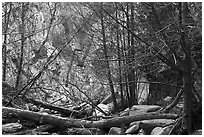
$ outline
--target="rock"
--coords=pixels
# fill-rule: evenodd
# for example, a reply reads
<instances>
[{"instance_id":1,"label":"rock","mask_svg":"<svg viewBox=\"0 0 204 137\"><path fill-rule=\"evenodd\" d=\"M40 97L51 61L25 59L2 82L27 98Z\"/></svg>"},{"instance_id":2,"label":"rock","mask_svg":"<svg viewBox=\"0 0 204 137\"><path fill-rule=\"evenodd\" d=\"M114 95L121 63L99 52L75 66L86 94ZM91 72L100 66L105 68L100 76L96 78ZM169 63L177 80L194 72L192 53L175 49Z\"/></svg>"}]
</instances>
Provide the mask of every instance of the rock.
<instances>
[{"instance_id":1,"label":"rock","mask_svg":"<svg viewBox=\"0 0 204 137\"><path fill-rule=\"evenodd\" d=\"M146 134L150 134L152 130L156 127L166 127L164 126L169 125L173 123L175 121L171 119L154 119L152 120L146 120L140 121L139 126L141 128L145 131Z\"/></svg>"},{"instance_id":2,"label":"rock","mask_svg":"<svg viewBox=\"0 0 204 137\"><path fill-rule=\"evenodd\" d=\"M157 105L134 105L134 107L133 105L129 114L131 116L135 115L139 115L143 113L152 112L154 112L160 109L161 109L161 107Z\"/></svg>"},{"instance_id":3,"label":"rock","mask_svg":"<svg viewBox=\"0 0 204 137\"><path fill-rule=\"evenodd\" d=\"M98 104L98 107L102 109L105 113L109 114L110 113L109 106L104 104ZM95 111L95 115L98 116L104 116L104 114L98 110L96 108Z\"/></svg>"},{"instance_id":4,"label":"rock","mask_svg":"<svg viewBox=\"0 0 204 137\"><path fill-rule=\"evenodd\" d=\"M168 135L172 128L174 126L172 125L162 128L163 127L156 127L151 131L150 135Z\"/></svg>"},{"instance_id":5,"label":"rock","mask_svg":"<svg viewBox=\"0 0 204 137\"><path fill-rule=\"evenodd\" d=\"M173 127L173 125L169 125L169 126L163 128L164 130L163 129L162 135L168 135L171 130Z\"/></svg>"},{"instance_id":6,"label":"rock","mask_svg":"<svg viewBox=\"0 0 204 137\"><path fill-rule=\"evenodd\" d=\"M131 123L130 122L130 126L136 125L140 125L138 124L142 121L135 121Z\"/></svg>"},{"instance_id":7,"label":"rock","mask_svg":"<svg viewBox=\"0 0 204 137\"><path fill-rule=\"evenodd\" d=\"M142 129L140 129L138 133L138 135L146 135L145 131Z\"/></svg>"},{"instance_id":8,"label":"rock","mask_svg":"<svg viewBox=\"0 0 204 137\"><path fill-rule=\"evenodd\" d=\"M200 130L196 130L196 131L191 134L193 135L202 135L202 129L198 129Z\"/></svg>"},{"instance_id":9,"label":"rock","mask_svg":"<svg viewBox=\"0 0 204 137\"><path fill-rule=\"evenodd\" d=\"M2 132L11 133L15 132L21 129L22 127L23 126L19 123L10 123L2 125Z\"/></svg>"},{"instance_id":10,"label":"rock","mask_svg":"<svg viewBox=\"0 0 204 137\"><path fill-rule=\"evenodd\" d=\"M120 135L122 130L121 129L121 128L116 127L112 127L109 131L108 135Z\"/></svg>"},{"instance_id":11,"label":"rock","mask_svg":"<svg viewBox=\"0 0 204 137\"><path fill-rule=\"evenodd\" d=\"M150 135L161 135L164 129L161 127L156 127L151 131Z\"/></svg>"},{"instance_id":12,"label":"rock","mask_svg":"<svg viewBox=\"0 0 204 137\"><path fill-rule=\"evenodd\" d=\"M121 112L120 116L128 116L130 111L129 107L128 109L127 107L125 110Z\"/></svg>"},{"instance_id":13,"label":"rock","mask_svg":"<svg viewBox=\"0 0 204 137\"><path fill-rule=\"evenodd\" d=\"M125 133L126 134L130 134L137 133L139 130L139 123L138 125L134 125L127 129Z\"/></svg>"},{"instance_id":14,"label":"rock","mask_svg":"<svg viewBox=\"0 0 204 137\"><path fill-rule=\"evenodd\" d=\"M134 110L145 110L143 109L148 110L154 109L152 110L158 109L162 108L161 107L157 105L133 105L131 109ZM149 111L147 112L151 112L153 111Z\"/></svg>"},{"instance_id":15,"label":"rock","mask_svg":"<svg viewBox=\"0 0 204 137\"><path fill-rule=\"evenodd\" d=\"M92 135L91 131L89 130L85 129L81 131L81 135Z\"/></svg>"}]
</instances>

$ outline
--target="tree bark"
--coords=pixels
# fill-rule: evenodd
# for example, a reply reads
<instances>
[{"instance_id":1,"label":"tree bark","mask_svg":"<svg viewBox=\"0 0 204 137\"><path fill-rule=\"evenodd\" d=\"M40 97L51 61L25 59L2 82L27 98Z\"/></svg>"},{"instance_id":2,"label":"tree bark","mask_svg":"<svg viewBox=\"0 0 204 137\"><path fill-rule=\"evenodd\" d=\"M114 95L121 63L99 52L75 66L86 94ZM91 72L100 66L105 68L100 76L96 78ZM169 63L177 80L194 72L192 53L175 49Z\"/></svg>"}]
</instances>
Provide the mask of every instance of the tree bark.
<instances>
[{"instance_id":1,"label":"tree bark","mask_svg":"<svg viewBox=\"0 0 204 137\"><path fill-rule=\"evenodd\" d=\"M10 8L8 14L7 11L7 4L5 7L5 19L4 17L5 21L4 19L5 28L3 32L4 34L4 39L2 47L2 51L3 55L2 53L3 57L2 55L3 59L2 57L3 63L3 71L2 80L5 81L6 81L6 72L7 62L6 64L7 60L7 54L6 52L7 48L6 43L7 45L7 32L9 24L10 15L12 7L12 3L9 3Z\"/></svg>"},{"instance_id":2,"label":"tree bark","mask_svg":"<svg viewBox=\"0 0 204 137\"><path fill-rule=\"evenodd\" d=\"M138 115L134 116L128 116L118 117L96 121L92 121L84 120L69 118L64 118L47 114L34 112L26 110L17 109L6 107L2 107L2 113L3 115L7 115L10 113L17 115L19 117L25 118L28 119L33 120L40 123L41 124L50 124L54 126L70 128L76 127L95 128L110 128L114 126L116 127L120 127L122 123L126 125L134 121L148 120L151 119L174 119L178 118L178 116L174 114L158 114L154 113Z\"/></svg>"},{"instance_id":3,"label":"tree bark","mask_svg":"<svg viewBox=\"0 0 204 137\"><path fill-rule=\"evenodd\" d=\"M119 24L116 25L118 25L117 28L117 33L116 31L117 35L116 33L117 44L118 56L118 65L119 69L118 72L119 70L119 75L120 89L121 103L121 107L124 108L124 98L123 91L122 78L121 63L121 54L122 56L121 52L119 34ZM116 18L118 21L118 13L116 10ZM116 4L116 9L117 7L117 2Z\"/></svg>"},{"instance_id":4,"label":"tree bark","mask_svg":"<svg viewBox=\"0 0 204 137\"><path fill-rule=\"evenodd\" d=\"M21 29L20 28L21 40L21 51L19 60L20 59L18 66L17 70L18 69L16 80L15 86L15 90L18 90L21 79L21 75L23 62L24 50L24 44L26 39L24 35L25 35L25 21L26 11L27 5L26 3L22 3L22 7L21 20L21 24L19 25Z\"/></svg>"},{"instance_id":5,"label":"tree bark","mask_svg":"<svg viewBox=\"0 0 204 137\"><path fill-rule=\"evenodd\" d=\"M135 73L135 70L134 65L135 59L134 55L135 57L135 43L133 34L131 34L131 44L130 51L129 55L131 59L130 60L130 68L129 81L134 81L136 80L135 75L136 77ZM133 105L137 104L136 89L136 84L135 82L131 82L130 85L130 89L132 104ZM134 6L132 2L131 5L131 10L130 8L131 12L130 22L131 26L130 27L133 32L134 32Z\"/></svg>"},{"instance_id":6,"label":"tree bark","mask_svg":"<svg viewBox=\"0 0 204 137\"><path fill-rule=\"evenodd\" d=\"M192 121L191 117L192 109L192 73L192 67L191 52L191 48L189 43L187 43L188 39L188 36L184 33L186 32L186 28L184 25L185 21L186 21L189 14L188 4L186 2L184 3L179 3L179 14L180 32L180 36L181 36L180 40L180 44L182 49L184 53L184 57L182 65L184 70L183 71L183 81L184 89L183 87L184 93L184 106L183 123L183 127L185 133L186 131L189 135L192 131Z\"/></svg>"},{"instance_id":7,"label":"tree bark","mask_svg":"<svg viewBox=\"0 0 204 137\"><path fill-rule=\"evenodd\" d=\"M128 83L130 99L129 104L130 107L134 105L135 103L136 105L136 100L135 91L136 87L135 82L132 81L135 81L135 71L133 67L134 57L135 52L134 49L134 37L128 30L128 40L127 38L128 42L127 41L128 45L127 47L128 51L127 57L128 71ZM127 3L127 11L126 15L127 21L127 28L130 30L134 30L133 24L134 20L134 14L133 16L134 6L133 7L132 2L130 6L128 5L131 3ZM130 14L128 13L131 12Z\"/></svg>"},{"instance_id":8,"label":"tree bark","mask_svg":"<svg viewBox=\"0 0 204 137\"><path fill-rule=\"evenodd\" d=\"M114 111L118 112L116 111L118 111L118 106L115 95L113 84L111 77L111 72L108 59L108 55L107 51L108 52L106 43L105 32L104 22L103 17L104 19L103 14L103 4L102 2L100 6L101 10L100 14L101 18L101 23L102 31L101 31L103 38L103 50L105 57L105 58L107 61L106 60L107 72L108 70L107 75L110 86L110 88L112 96L114 107Z\"/></svg>"},{"instance_id":9,"label":"tree bark","mask_svg":"<svg viewBox=\"0 0 204 137\"><path fill-rule=\"evenodd\" d=\"M60 112L60 113L65 115L68 116L72 115L76 117L78 117L83 113L81 111L73 110L69 109L56 106L52 105L48 103L37 100L35 100L31 98L27 98L26 101L30 103L33 103L35 105L39 105L45 108L46 108Z\"/></svg>"}]
</instances>

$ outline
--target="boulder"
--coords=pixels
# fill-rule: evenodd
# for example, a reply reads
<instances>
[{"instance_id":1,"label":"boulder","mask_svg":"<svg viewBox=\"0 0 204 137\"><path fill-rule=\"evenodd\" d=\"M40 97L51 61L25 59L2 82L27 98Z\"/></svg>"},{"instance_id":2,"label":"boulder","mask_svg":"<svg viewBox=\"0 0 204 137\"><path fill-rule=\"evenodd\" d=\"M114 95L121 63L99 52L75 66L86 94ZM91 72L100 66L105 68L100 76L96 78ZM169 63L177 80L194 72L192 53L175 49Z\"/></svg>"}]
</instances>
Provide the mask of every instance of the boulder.
<instances>
[{"instance_id":1,"label":"boulder","mask_svg":"<svg viewBox=\"0 0 204 137\"><path fill-rule=\"evenodd\" d=\"M196 131L191 134L193 135L202 135L202 129L198 129L200 130L196 130Z\"/></svg>"},{"instance_id":2,"label":"boulder","mask_svg":"<svg viewBox=\"0 0 204 137\"><path fill-rule=\"evenodd\" d=\"M15 132L21 129L22 129L22 125L19 123L10 123L2 125L2 132L11 133Z\"/></svg>"},{"instance_id":3,"label":"boulder","mask_svg":"<svg viewBox=\"0 0 204 137\"><path fill-rule=\"evenodd\" d=\"M142 121L133 121L135 122L131 122L130 125L131 126L136 125L140 125L138 124Z\"/></svg>"},{"instance_id":4,"label":"boulder","mask_svg":"<svg viewBox=\"0 0 204 137\"><path fill-rule=\"evenodd\" d=\"M150 112L154 112L160 109L161 109L161 107L157 105L136 105L132 106L132 107L129 114L130 116L143 114L144 112L144 114Z\"/></svg>"},{"instance_id":5,"label":"boulder","mask_svg":"<svg viewBox=\"0 0 204 137\"><path fill-rule=\"evenodd\" d=\"M120 135L122 131L122 129L117 127L112 127L109 131L108 135Z\"/></svg>"},{"instance_id":6,"label":"boulder","mask_svg":"<svg viewBox=\"0 0 204 137\"><path fill-rule=\"evenodd\" d=\"M139 126L140 128L144 130L147 134L150 134L152 130L156 127L165 127L166 126L174 123L174 120L170 119L154 119L152 120L146 120L140 121Z\"/></svg>"},{"instance_id":7,"label":"boulder","mask_svg":"<svg viewBox=\"0 0 204 137\"><path fill-rule=\"evenodd\" d=\"M150 135L161 135L164 129L161 127L156 127L151 131Z\"/></svg>"},{"instance_id":8,"label":"boulder","mask_svg":"<svg viewBox=\"0 0 204 137\"><path fill-rule=\"evenodd\" d=\"M133 134L138 132L139 130L139 124L137 125L133 125L126 130L125 134Z\"/></svg>"},{"instance_id":9,"label":"boulder","mask_svg":"<svg viewBox=\"0 0 204 137\"><path fill-rule=\"evenodd\" d=\"M128 116L130 111L130 110L131 109L127 108L118 115L123 116Z\"/></svg>"},{"instance_id":10,"label":"boulder","mask_svg":"<svg viewBox=\"0 0 204 137\"><path fill-rule=\"evenodd\" d=\"M172 128L174 126L172 125L162 128L163 127L156 127L151 131L150 135L168 135Z\"/></svg>"},{"instance_id":11,"label":"boulder","mask_svg":"<svg viewBox=\"0 0 204 137\"><path fill-rule=\"evenodd\" d=\"M104 104L98 104L98 107L104 111L105 113L109 114L110 113L109 106ZM95 113L94 111L93 115L98 116L104 116L104 114L97 109L95 109Z\"/></svg>"}]
</instances>

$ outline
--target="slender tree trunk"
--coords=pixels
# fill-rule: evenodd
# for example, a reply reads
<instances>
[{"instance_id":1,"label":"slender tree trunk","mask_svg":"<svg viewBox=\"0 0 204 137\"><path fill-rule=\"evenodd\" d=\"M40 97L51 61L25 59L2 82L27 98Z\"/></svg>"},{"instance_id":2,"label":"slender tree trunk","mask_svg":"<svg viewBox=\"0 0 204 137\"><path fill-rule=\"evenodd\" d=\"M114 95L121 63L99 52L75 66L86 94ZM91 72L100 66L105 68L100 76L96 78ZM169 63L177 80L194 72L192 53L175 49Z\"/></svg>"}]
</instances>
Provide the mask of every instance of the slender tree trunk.
<instances>
[{"instance_id":1,"label":"slender tree trunk","mask_svg":"<svg viewBox=\"0 0 204 137\"><path fill-rule=\"evenodd\" d=\"M134 51L133 47L134 43L134 39L128 30L128 49L127 47L128 51L127 50L128 54L127 58L128 70L128 83L130 98L130 102L129 106L134 106L132 105L136 104L135 93L135 83L132 81L135 81L135 77L134 70L132 66L134 64L132 64L134 60L133 57ZM129 12L132 12L132 5L130 9L129 7L129 3L127 3L127 14L126 12L127 20L127 27L129 30L133 29L132 27L132 23L131 21L135 19L131 17L133 16L129 16Z\"/></svg>"},{"instance_id":2,"label":"slender tree trunk","mask_svg":"<svg viewBox=\"0 0 204 137\"><path fill-rule=\"evenodd\" d=\"M7 45L7 34L8 26L10 25L8 25L10 17L11 7L12 9L12 3L9 3L9 5L10 7L8 12L7 13L8 8L7 10L8 5L5 6L5 19L4 17L5 21L4 19L5 29L3 33L4 33L4 39L2 49L2 51L3 55L2 53L3 65L3 71L2 80L5 81L6 81L6 74L7 62L6 64L7 60L7 56L6 52L7 48L6 43Z\"/></svg>"},{"instance_id":3,"label":"slender tree trunk","mask_svg":"<svg viewBox=\"0 0 204 137\"><path fill-rule=\"evenodd\" d=\"M16 81L15 90L18 90L19 86L21 79L20 81L21 77L22 67L23 63L24 49L25 35L24 37L25 29L25 18L26 10L27 6L26 8L26 3L22 3L22 7L21 20L20 28L22 29L20 30L21 36L21 47L20 60L18 68L17 76Z\"/></svg>"},{"instance_id":4,"label":"slender tree trunk","mask_svg":"<svg viewBox=\"0 0 204 137\"><path fill-rule=\"evenodd\" d=\"M184 24L187 16L189 16L189 12L187 3L186 2L184 3L179 3L179 8L180 16L179 14L180 28L181 29L180 34L181 35L180 42L181 46L184 53L184 57L183 61L182 66L184 70L183 73L184 95L184 104L183 125L184 131L188 133L186 134L190 134L192 131L192 118L191 120L192 106L192 69L191 52L191 48L189 43L185 42L189 39L185 33L185 29L186 29L183 24Z\"/></svg>"},{"instance_id":5,"label":"slender tree trunk","mask_svg":"<svg viewBox=\"0 0 204 137\"><path fill-rule=\"evenodd\" d=\"M117 43L118 57L118 61L119 71L119 75L120 89L121 102L121 106L123 109L124 105L124 98L123 91L122 80L121 65L121 53L120 46L120 42L119 38L120 40L119 35L119 23L117 27L117 31L116 34L117 32L116 37L117 37L116 40L117 38ZM116 10L116 18L118 21L118 13ZM116 7L117 9L117 5L116 3ZM117 25L117 22L116 23Z\"/></svg>"},{"instance_id":6,"label":"slender tree trunk","mask_svg":"<svg viewBox=\"0 0 204 137\"><path fill-rule=\"evenodd\" d=\"M126 53L127 51L126 58L126 63L128 67L127 72L126 70L127 75L126 73L127 77L127 83L129 84L127 84L129 91L128 89L129 94L128 92L129 96L129 106L130 108L133 104L132 95L131 84L132 84L130 80L131 80L131 77L129 73L131 72L129 72L130 70L130 61L131 63L130 58L130 53L129 55L130 51L129 53L131 41L130 37L130 33L128 30L127 35L127 44ZM130 29L130 25L129 12L129 3L127 3L127 8L126 15L127 21L126 23L127 29Z\"/></svg>"},{"instance_id":7,"label":"slender tree trunk","mask_svg":"<svg viewBox=\"0 0 204 137\"><path fill-rule=\"evenodd\" d=\"M123 27L123 57L127 59L125 60L123 62L124 66L126 66L124 69L125 70L124 74L123 74L125 78L124 77L125 84L125 88L127 99L129 109L131 107L130 104L130 96L129 92L128 79L128 73L127 75L128 68L126 67L128 67L128 63L127 58L128 54L127 55L128 48L127 44L128 44L128 39L126 37L127 37L125 31L126 31ZM122 17L125 18L125 15ZM127 43L126 40L126 38L127 39Z\"/></svg>"},{"instance_id":8,"label":"slender tree trunk","mask_svg":"<svg viewBox=\"0 0 204 137\"><path fill-rule=\"evenodd\" d=\"M124 77L125 84L125 88L127 99L128 107L130 108L131 107L130 104L130 98L128 84L128 79L127 70L129 69L125 68L124 67L125 72L123 73ZM123 48L122 53L124 59L127 55L126 50L127 50L126 41L125 29L123 27L123 42L122 40L123 43L122 50ZM128 60L124 60L123 63L124 66L128 66L127 61Z\"/></svg>"},{"instance_id":9,"label":"slender tree trunk","mask_svg":"<svg viewBox=\"0 0 204 137\"><path fill-rule=\"evenodd\" d=\"M135 53L135 49L134 45L135 47L134 37L132 33L131 35L131 41L130 54L129 54L131 57L130 69L131 69L129 76L129 81L131 81L131 87L130 85L132 100L132 105L137 104L137 100L135 91L136 89L136 83L132 81L135 81L136 80L135 77L135 71L134 66L135 59L134 57ZM133 4L135 3L131 3L131 16L130 18L131 30L134 31L134 6Z\"/></svg>"},{"instance_id":10,"label":"slender tree trunk","mask_svg":"<svg viewBox=\"0 0 204 137\"><path fill-rule=\"evenodd\" d=\"M118 109L118 106L115 95L113 84L111 76L111 73L108 59L108 55L107 51L108 51L106 44L105 31L103 16L103 3L101 3L101 13L100 11L101 17L101 21L102 33L101 31L103 38L103 50L105 57L105 58L107 61L106 60L107 70L108 71L107 74L108 80L110 85L111 95L112 93L112 98L114 106L114 109L117 113Z\"/></svg>"}]
</instances>

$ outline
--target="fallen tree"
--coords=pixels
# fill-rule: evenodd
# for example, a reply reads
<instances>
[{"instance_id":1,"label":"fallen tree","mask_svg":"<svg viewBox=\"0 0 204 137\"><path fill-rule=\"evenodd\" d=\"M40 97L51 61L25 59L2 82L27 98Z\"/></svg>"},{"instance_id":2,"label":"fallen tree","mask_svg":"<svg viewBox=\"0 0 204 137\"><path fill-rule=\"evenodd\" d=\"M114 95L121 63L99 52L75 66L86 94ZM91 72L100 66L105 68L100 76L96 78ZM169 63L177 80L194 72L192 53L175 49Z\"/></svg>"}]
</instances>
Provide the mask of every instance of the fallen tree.
<instances>
[{"instance_id":1,"label":"fallen tree","mask_svg":"<svg viewBox=\"0 0 204 137\"><path fill-rule=\"evenodd\" d=\"M46 113L41 113L18 109L6 107L2 107L3 116L5 116L9 114L15 114L16 116L28 119L33 120L40 123L41 124L50 124L54 126L67 127L65 128L73 127L71 128L76 127L95 128L109 128L114 126L116 127L120 127L122 123L123 124L128 124L134 121L148 120L151 119L174 119L178 118L178 116L174 114L165 114L151 113L138 115L132 116L115 117L113 118L100 120L98 121L92 121L77 119L60 117L58 116L50 115Z\"/></svg>"},{"instance_id":2,"label":"fallen tree","mask_svg":"<svg viewBox=\"0 0 204 137\"><path fill-rule=\"evenodd\" d=\"M60 112L60 113L68 116L72 115L76 117L77 117L81 116L83 112L75 110L72 110L70 109L57 106L44 102L43 102L39 100L35 100L31 98L29 98L25 99L26 102L33 103L35 105L41 105L39 106L43 107L53 110Z\"/></svg>"}]
</instances>

